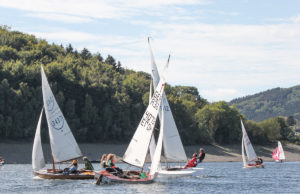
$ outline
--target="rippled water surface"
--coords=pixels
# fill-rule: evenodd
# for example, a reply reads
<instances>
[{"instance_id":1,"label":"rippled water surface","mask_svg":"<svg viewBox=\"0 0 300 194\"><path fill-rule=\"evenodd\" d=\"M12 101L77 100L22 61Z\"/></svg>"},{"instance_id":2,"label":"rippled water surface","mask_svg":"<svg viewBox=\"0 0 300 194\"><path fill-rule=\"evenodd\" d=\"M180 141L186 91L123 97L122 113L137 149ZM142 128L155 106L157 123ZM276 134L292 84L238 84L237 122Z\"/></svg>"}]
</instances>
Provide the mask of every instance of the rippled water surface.
<instances>
[{"instance_id":1,"label":"rippled water surface","mask_svg":"<svg viewBox=\"0 0 300 194\"><path fill-rule=\"evenodd\" d=\"M242 163L236 162L226 162L222 163L203 163L199 166L205 169L198 171L194 176L178 177L176 178L158 177L155 183L146 185L138 184L112 184L99 186L94 184L96 180L47 180L35 178L32 173L31 165L25 164L16 165L8 164L0 167L0 193L73 193L161 193L300 193L300 162L272 163L265 162L265 169L242 169ZM121 167L126 168L126 165L118 165ZM94 164L95 168L98 165Z\"/></svg>"}]
</instances>

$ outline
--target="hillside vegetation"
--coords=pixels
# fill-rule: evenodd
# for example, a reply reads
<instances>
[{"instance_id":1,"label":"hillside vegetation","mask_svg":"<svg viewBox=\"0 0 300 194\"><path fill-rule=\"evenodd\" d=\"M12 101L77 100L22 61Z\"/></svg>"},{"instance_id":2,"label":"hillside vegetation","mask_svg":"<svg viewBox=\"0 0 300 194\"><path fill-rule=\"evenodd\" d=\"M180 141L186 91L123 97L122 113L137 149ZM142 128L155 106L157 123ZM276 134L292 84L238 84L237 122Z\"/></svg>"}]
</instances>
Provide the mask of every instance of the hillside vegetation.
<instances>
[{"instance_id":1,"label":"hillside vegetation","mask_svg":"<svg viewBox=\"0 0 300 194\"><path fill-rule=\"evenodd\" d=\"M144 72L136 72L122 67L121 63L116 61L110 54L104 59L100 53L91 53L87 48L79 52L70 45L65 46L50 44L45 40L38 39L34 36L11 30L6 26L0 26L0 140L33 141L34 134L41 109L43 105L42 98L40 67L43 65L51 87L57 101L77 141L81 142L116 143L128 143L134 132L148 103L150 75ZM185 86L173 86L167 85L165 91L181 137L184 144L194 144L215 143L224 144L237 143L241 141L240 117L242 116L250 138L254 142L263 144L280 139L287 140L291 132L284 118L274 118L258 123L251 121L247 121L246 117L241 115L235 106L229 106L226 102L222 101L210 104L199 95L197 88ZM48 142L47 125L43 120L42 137L43 142Z\"/></svg>"},{"instance_id":2,"label":"hillside vegetation","mask_svg":"<svg viewBox=\"0 0 300 194\"><path fill-rule=\"evenodd\" d=\"M272 117L281 116L293 116L299 120L300 120L300 85L289 88L276 88L272 89L256 94L236 99L232 100L229 104L234 104L241 113L246 115L250 119L256 121L261 121Z\"/></svg>"}]
</instances>

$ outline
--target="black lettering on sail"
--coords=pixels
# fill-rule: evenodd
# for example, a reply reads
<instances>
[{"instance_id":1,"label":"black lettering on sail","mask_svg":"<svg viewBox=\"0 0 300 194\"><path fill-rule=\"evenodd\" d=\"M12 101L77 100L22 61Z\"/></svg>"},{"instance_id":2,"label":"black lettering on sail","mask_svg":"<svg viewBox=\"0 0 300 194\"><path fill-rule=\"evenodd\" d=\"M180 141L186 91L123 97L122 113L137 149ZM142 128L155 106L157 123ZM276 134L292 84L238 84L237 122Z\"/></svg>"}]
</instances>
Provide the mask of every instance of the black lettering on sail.
<instances>
[{"instance_id":1,"label":"black lettering on sail","mask_svg":"<svg viewBox=\"0 0 300 194\"><path fill-rule=\"evenodd\" d=\"M155 92L152 98L151 99L150 105L151 104L157 111L158 109L160 104L159 101L161 98L160 99L161 96L159 92L155 91Z\"/></svg>"},{"instance_id":2,"label":"black lettering on sail","mask_svg":"<svg viewBox=\"0 0 300 194\"><path fill-rule=\"evenodd\" d=\"M56 117L52 120L51 121L51 125L54 129L59 130L61 130L64 126L64 117L62 115L58 115L60 116Z\"/></svg>"},{"instance_id":3,"label":"black lettering on sail","mask_svg":"<svg viewBox=\"0 0 300 194\"><path fill-rule=\"evenodd\" d=\"M155 118L150 112L146 111L141 121L141 126L146 127L146 130L150 130L152 129L152 125L156 124L155 123Z\"/></svg>"}]
</instances>

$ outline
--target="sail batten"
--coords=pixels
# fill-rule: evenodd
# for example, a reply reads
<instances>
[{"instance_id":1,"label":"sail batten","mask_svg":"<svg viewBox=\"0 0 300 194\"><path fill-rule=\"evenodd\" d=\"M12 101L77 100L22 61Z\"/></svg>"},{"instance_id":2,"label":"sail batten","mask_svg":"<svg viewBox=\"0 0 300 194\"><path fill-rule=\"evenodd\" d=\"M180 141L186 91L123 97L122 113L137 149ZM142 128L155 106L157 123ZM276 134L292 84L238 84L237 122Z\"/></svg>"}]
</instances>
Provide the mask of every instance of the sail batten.
<instances>
[{"instance_id":1,"label":"sail batten","mask_svg":"<svg viewBox=\"0 0 300 194\"><path fill-rule=\"evenodd\" d=\"M46 115L49 132L50 142L52 152L54 161L56 163L67 161L72 159L81 157L82 155L81 151L69 127L67 122L64 117L64 116L59 107L52 92L46 77L43 67L41 66L42 85L43 97L44 106Z\"/></svg>"},{"instance_id":2,"label":"sail batten","mask_svg":"<svg viewBox=\"0 0 300 194\"><path fill-rule=\"evenodd\" d=\"M44 156L42 148L41 139L40 130L41 132L41 122L43 113L43 109L42 108L40 115L38 123L36 130L33 146L32 155L32 164L33 170L39 170L45 167L45 163Z\"/></svg>"},{"instance_id":3,"label":"sail batten","mask_svg":"<svg viewBox=\"0 0 300 194\"><path fill-rule=\"evenodd\" d=\"M164 104L161 109L164 111L164 130L163 141L164 155L167 161L170 162L185 162L187 161L187 157L180 137L174 118L170 107L164 91L162 98ZM158 71L154 58L153 53L151 47L149 37L148 39L149 47L151 62L151 72L153 80L153 84L155 88L160 80L160 77ZM161 120L161 111L159 114L160 122Z\"/></svg>"}]
</instances>

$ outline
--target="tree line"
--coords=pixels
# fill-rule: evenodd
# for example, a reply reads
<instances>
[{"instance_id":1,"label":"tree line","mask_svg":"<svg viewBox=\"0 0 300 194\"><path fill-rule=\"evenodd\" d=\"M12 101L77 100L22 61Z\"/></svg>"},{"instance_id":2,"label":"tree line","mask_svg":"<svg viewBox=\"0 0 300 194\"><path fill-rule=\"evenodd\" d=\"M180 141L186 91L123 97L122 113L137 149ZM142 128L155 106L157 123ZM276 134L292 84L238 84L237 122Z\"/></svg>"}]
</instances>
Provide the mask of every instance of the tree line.
<instances>
[{"instance_id":1,"label":"tree line","mask_svg":"<svg viewBox=\"0 0 300 194\"><path fill-rule=\"evenodd\" d=\"M82 142L94 142L127 143L131 138L148 104L151 76L144 72L137 72L122 67L121 62L117 61L110 55L105 58L99 53L92 53L85 47L81 52L74 49L71 44L66 46L53 44L49 44L46 40L38 39L34 36L15 31L6 26L0 26L0 140L33 141L38 119L43 103L42 98L40 66L43 65L52 90L59 105L77 141ZM197 88L185 86L171 86L167 84L165 90L175 121L184 144L202 144L217 143L222 144L237 143L241 141L241 131L240 118L242 117L249 136L253 142L263 144L281 139L288 140L291 136L292 132L286 119L279 117L269 119L258 123L253 121L247 120L245 116L241 115L235 106L230 106L224 101L209 103L199 95ZM42 141L48 141L47 125L44 119L42 130Z\"/></svg>"}]
</instances>

